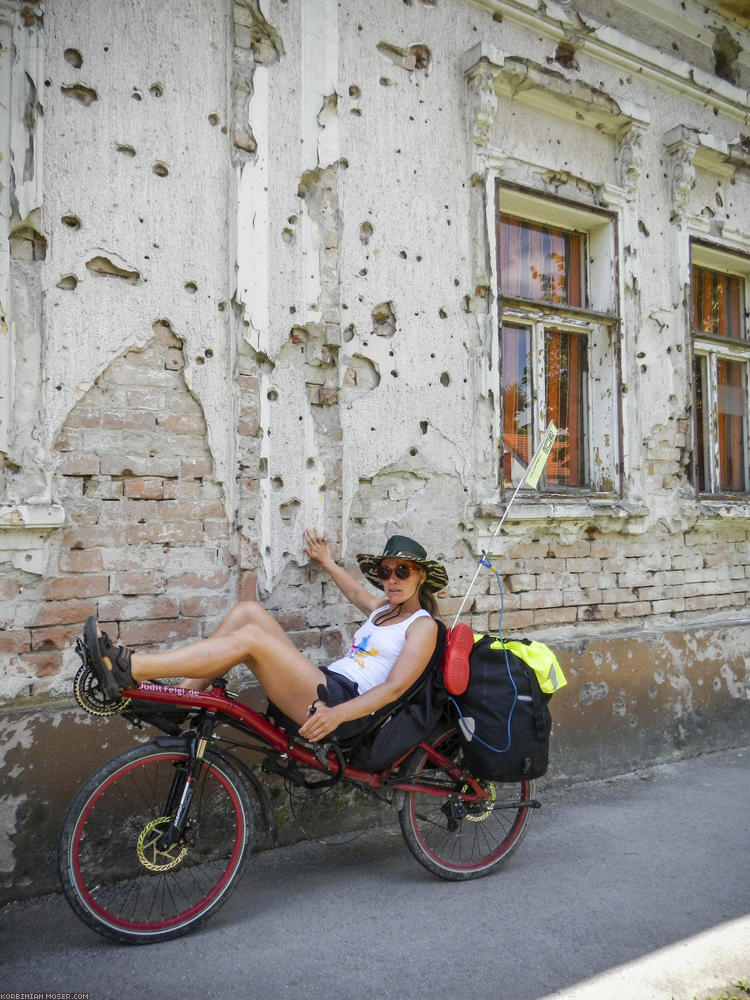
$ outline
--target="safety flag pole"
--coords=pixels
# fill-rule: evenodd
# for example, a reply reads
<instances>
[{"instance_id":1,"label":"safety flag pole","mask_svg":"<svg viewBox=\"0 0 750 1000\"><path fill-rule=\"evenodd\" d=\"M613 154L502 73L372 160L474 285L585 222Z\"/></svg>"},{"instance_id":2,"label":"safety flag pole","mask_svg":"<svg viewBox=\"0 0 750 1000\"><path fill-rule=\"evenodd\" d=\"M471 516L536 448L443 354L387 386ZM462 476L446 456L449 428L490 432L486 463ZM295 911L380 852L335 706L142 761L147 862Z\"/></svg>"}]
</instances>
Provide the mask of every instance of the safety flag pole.
<instances>
[{"instance_id":1,"label":"safety flag pole","mask_svg":"<svg viewBox=\"0 0 750 1000\"><path fill-rule=\"evenodd\" d=\"M536 490L540 478L548 459L558 432L554 423L550 421L525 473L519 482L488 544L488 549L490 550L506 519L520 489L526 485ZM457 614L452 627L455 627L481 570L487 552L483 550L482 555L473 578Z\"/></svg>"}]
</instances>

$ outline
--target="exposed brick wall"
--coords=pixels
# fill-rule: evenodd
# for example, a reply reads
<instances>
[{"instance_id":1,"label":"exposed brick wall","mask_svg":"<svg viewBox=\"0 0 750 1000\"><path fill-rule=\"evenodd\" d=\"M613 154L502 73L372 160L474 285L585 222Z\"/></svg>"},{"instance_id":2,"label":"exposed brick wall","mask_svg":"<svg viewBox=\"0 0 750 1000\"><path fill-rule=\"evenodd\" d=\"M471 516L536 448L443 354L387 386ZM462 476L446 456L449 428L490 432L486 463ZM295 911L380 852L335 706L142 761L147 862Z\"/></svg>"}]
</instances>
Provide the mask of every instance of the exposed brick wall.
<instances>
[{"instance_id":1,"label":"exposed brick wall","mask_svg":"<svg viewBox=\"0 0 750 1000\"><path fill-rule=\"evenodd\" d=\"M12 610L8 629L0 634L0 653L8 654L6 670L24 680L23 694L35 694L37 679L58 674L63 666L63 651L69 650L87 615L96 614L105 629L131 646L167 644L203 637L217 623L232 602L235 556L221 490L211 478L212 466L201 409L185 385L181 341L165 323L156 323L152 340L143 351L130 351L112 363L69 415L55 445L59 461L55 486L66 511L66 528L53 539L48 572L43 581L16 576L0 581L2 596Z\"/></svg>"},{"instance_id":2,"label":"exposed brick wall","mask_svg":"<svg viewBox=\"0 0 750 1000\"><path fill-rule=\"evenodd\" d=\"M718 525L713 529L667 532L631 537L616 535L566 544L543 540L524 543L506 542L508 555L492 560L503 581L504 612L503 631L533 629L579 623L607 622L622 625L635 620L647 620L653 627L659 619L695 622L710 613L740 611L748 605L750 566L750 531L743 525ZM496 585L491 585L489 594L476 595L469 610L473 627L478 630L497 626L499 607Z\"/></svg>"}]
</instances>

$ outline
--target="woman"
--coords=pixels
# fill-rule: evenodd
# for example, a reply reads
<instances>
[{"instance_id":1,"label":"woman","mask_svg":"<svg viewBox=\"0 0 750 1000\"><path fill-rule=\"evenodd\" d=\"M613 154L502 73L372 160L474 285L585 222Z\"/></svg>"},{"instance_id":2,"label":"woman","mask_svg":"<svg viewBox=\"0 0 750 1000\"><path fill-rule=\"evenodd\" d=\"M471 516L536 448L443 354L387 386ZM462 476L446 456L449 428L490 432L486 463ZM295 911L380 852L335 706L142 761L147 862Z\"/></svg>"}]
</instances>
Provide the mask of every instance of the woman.
<instances>
[{"instance_id":1,"label":"woman","mask_svg":"<svg viewBox=\"0 0 750 1000\"><path fill-rule=\"evenodd\" d=\"M305 553L327 572L347 599L369 617L356 632L348 655L321 669L299 651L272 615L252 600L238 603L208 638L167 652L141 653L111 643L105 632L100 634L94 617L87 619L84 634L91 664L108 698L119 699L121 691L158 678L187 677L181 686L201 689L236 665L244 662L257 678L269 700L300 726L300 736L312 742L321 740L349 721L362 719L399 698L422 673L434 651L437 639L434 593L447 585L448 579L444 566L428 559L423 547L407 536L392 535L381 555L358 554L357 561L366 578L386 594L387 605L333 561L326 537L307 531ZM320 683L327 687L330 697L326 705L317 696Z\"/></svg>"}]
</instances>

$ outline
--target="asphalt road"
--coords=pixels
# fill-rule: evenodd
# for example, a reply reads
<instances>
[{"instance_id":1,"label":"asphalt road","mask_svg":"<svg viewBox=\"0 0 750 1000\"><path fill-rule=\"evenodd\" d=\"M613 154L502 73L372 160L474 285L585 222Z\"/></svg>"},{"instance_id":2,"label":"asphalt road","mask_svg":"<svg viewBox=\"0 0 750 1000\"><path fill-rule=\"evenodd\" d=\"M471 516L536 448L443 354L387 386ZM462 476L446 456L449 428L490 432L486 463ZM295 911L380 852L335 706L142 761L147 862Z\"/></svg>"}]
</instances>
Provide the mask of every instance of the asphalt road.
<instances>
[{"instance_id":1,"label":"asphalt road","mask_svg":"<svg viewBox=\"0 0 750 1000\"><path fill-rule=\"evenodd\" d=\"M750 982L750 748L714 753L615 779L546 791L522 846L496 874L467 883L449 883L432 877L411 858L396 828L367 832L343 845L307 843L253 855L241 884L225 907L203 928L177 941L141 947L112 945L79 922L60 895L12 904L0 911L0 1000L7 994L81 993L93 1000L241 997L247 1000L382 1000L686 1000L718 994L742 977Z\"/></svg>"}]
</instances>

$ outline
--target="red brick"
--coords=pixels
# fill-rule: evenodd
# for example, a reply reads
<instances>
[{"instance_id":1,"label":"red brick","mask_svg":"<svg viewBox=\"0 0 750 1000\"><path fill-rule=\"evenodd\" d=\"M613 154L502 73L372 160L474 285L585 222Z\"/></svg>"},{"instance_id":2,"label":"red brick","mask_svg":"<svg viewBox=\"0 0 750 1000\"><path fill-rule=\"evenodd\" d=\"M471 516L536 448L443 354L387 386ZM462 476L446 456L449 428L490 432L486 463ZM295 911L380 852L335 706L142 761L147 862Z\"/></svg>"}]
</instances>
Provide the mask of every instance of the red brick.
<instances>
[{"instance_id":1,"label":"red brick","mask_svg":"<svg viewBox=\"0 0 750 1000\"><path fill-rule=\"evenodd\" d=\"M88 576L81 575L74 577L68 577L46 580L42 588L42 598L51 601L63 601L78 598L88 598L102 596L109 592L109 578L105 576Z\"/></svg>"},{"instance_id":2,"label":"red brick","mask_svg":"<svg viewBox=\"0 0 750 1000\"><path fill-rule=\"evenodd\" d=\"M65 428L97 428L100 424L101 415L98 409L93 410L80 407L76 407L68 416L65 423Z\"/></svg>"},{"instance_id":3,"label":"red brick","mask_svg":"<svg viewBox=\"0 0 750 1000\"><path fill-rule=\"evenodd\" d=\"M583 606L578 608L578 621L600 621L611 620L616 617L616 605L597 604L593 606Z\"/></svg>"},{"instance_id":4,"label":"red brick","mask_svg":"<svg viewBox=\"0 0 750 1000\"><path fill-rule=\"evenodd\" d=\"M153 458L133 456L112 455L103 455L101 463L101 475L107 475L129 477L136 477L153 476L165 478L177 477L180 468L178 460L169 458Z\"/></svg>"},{"instance_id":5,"label":"red brick","mask_svg":"<svg viewBox=\"0 0 750 1000\"><path fill-rule=\"evenodd\" d=\"M62 654L58 652L50 652L46 653L41 653L27 654L21 657L21 662L26 665L32 668L37 677L48 676L56 674L61 671L62 663Z\"/></svg>"},{"instance_id":6,"label":"red brick","mask_svg":"<svg viewBox=\"0 0 750 1000\"><path fill-rule=\"evenodd\" d=\"M237 431L238 435L253 439L259 437L260 433L260 424L258 419L246 420L240 420L237 425Z\"/></svg>"},{"instance_id":7,"label":"red brick","mask_svg":"<svg viewBox=\"0 0 750 1000\"><path fill-rule=\"evenodd\" d=\"M170 348L177 349L181 352L182 342L175 334L168 322L165 321L161 322L157 322L153 324L153 344Z\"/></svg>"},{"instance_id":8,"label":"red brick","mask_svg":"<svg viewBox=\"0 0 750 1000\"><path fill-rule=\"evenodd\" d=\"M172 414L170 416L158 419L157 423L160 430L178 435L194 435L202 438L205 434L206 430L205 422L201 415Z\"/></svg>"},{"instance_id":9,"label":"red brick","mask_svg":"<svg viewBox=\"0 0 750 1000\"><path fill-rule=\"evenodd\" d=\"M486 632L490 629L490 615L472 615L468 618L462 615L462 621L465 621L472 629L476 634Z\"/></svg>"},{"instance_id":10,"label":"red brick","mask_svg":"<svg viewBox=\"0 0 750 1000\"><path fill-rule=\"evenodd\" d=\"M205 590L217 590L226 587L229 583L231 579L231 573L227 570L215 570L212 575L199 575L195 573L186 573L170 578L170 587L188 590L196 590L202 592Z\"/></svg>"},{"instance_id":11,"label":"red brick","mask_svg":"<svg viewBox=\"0 0 750 1000\"><path fill-rule=\"evenodd\" d=\"M64 457L58 462L57 470L61 475L68 476L95 476L99 474L100 470L100 462L98 457L89 453L79 455L73 452L63 453Z\"/></svg>"},{"instance_id":12,"label":"red brick","mask_svg":"<svg viewBox=\"0 0 750 1000\"><path fill-rule=\"evenodd\" d=\"M191 459L183 459L181 463L181 475L185 478L207 478L211 476L212 472L212 462L210 458L195 458Z\"/></svg>"},{"instance_id":13,"label":"red brick","mask_svg":"<svg viewBox=\"0 0 750 1000\"><path fill-rule=\"evenodd\" d=\"M518 630L532 627L534 623L534 612L526 611L510 612L504 615L502 623L503 630ZM472 628L474 626L472 621Z\"/></svg>"},{"instance_id":14,"label":"red brick","mask_svg":"<svg viewBox=\"0 0 750 1000\"><path fill-rule=\"evenodd\" d=\"M166 500L166 499L157 505L157 516L163 521L169 522L174 521L197 521L202 520L201 504L200 501L192 501Z\"/></svg>"},{"instance_id":15,"label":"red brick","mask_svg":"<svg viewBox=\"0 0 750 1000\"><path fill-rule=\"evenodd\" d=\"M120 499L123 495L123 481L104 479L102 480L95 480L87 482L85 494L87 498L107 501Z\"/></svg>"},{"instance_id":16,"label":"red brick","mask_svg":"<svg viewBox=\"0 0 750 1000\"><path fill-rule=\"evenodd\" d=\"M255 376L241 375L237 377L237 382L242 392L246 392L250 394L257 394L259 390L259 379Z\"/></svg>"},{"instance_id":17,"label":"red brick","mask_svg":"<svg viewBox=\"0 0 750 1000\"><path fill-rule=\"evenodd\" d=\"M177 599L165 595L155 596L134 596L128 597L116 595L110 595L99 602L100 617L123 622L138 619L159 619L176 618L179 614L179 603Z\"/></svg>"},{"instance_id":18,"label":"red brick","mask_svg":"<svg viewBox=\"0 0 750 1000\"><path fill-rule=\"evenodd\" d=\"M318 649L321 645L321 634L319 630L310 629L306 630L291 632L290 637L299 649Z\"/></svg>"},{"instance_id":19,"label":"red brick","mask_svg":"<svg viewBox=\"0 0 750 1000\"><path fill-rule=\"evenodd\" d=\"M244 571L242 575L240 583L240 598L243 600L257 600L257 584L258 578L256 573Z\"/></svg>"},{"instance_id":20,"label":"red brick","mask_svg":"<svg viewBox=\"0 0 750 1000\"><path fill-rule=\"evenodd\" d=\"M619 603L616 607L616 617L620 618L647 617L651 612L651 605L647 602L636 602L628 604Z\"/></svg>"},{"instance_id":21,"label":"red brick","mask_svg":"<svg viewBox=\"0 0 750 1000\"><path fill-rule=\"evenodd\" d=\"M180 612L182 616L190 618L205 618L213 616L223 617L229 611L229 602L224 596L215 595L213 596L197 596L183 599L180 603Z\"/></svg>"},{"instance_id":22,"label":"red brick","mask_svg":"<svg viewBox=\"0 0 750 1000\"><path fill-rule=\"evenodd\" d=\"M145 572L124 572L114 574L111 578L111 592L115 594L130 595L163 593L166 588L166 578L163 573Z\"/></svg>"},{"instance_id":23,"label":"red brick","mask_svg":"<svg viewBox=\"0 0 750 1000\"><path fill-rule=\"evenodd\" d=\"M562 591L538 591L522 594L520 598L521 606L521 610L536 610L546 608L560 607L563 603L563 598Z\"/></svg>"},{"instance_id":24,"label":"red brick","mask_svg":"<svg viewBox=\"0 0 750 1000\"><path fill-rule=\"evenodd\" d=\"M124 482L124 494L126 498L133 499L142 499L161 500L164 495L164 480L156 477L145 477L129 479Z\"/></svg>"},{"instance_id":25,"label":"red brick","mask_svg":"<svg viewBox=\"0 0 750 1000\"><path fill-rule=\"evenodd\" d=\"M120 640L129 646L170 644L175 645L201 638L200 619L173 619L171 620L122 622L120 626Z\"/></svg>"},{"instance_id":26,"label":"red brick","mask_svg":"<svg viewBox=\"0 0 750 1000\"><path fill-rule=\"evenodd\" d=\"M337 658L343 655L344 651L344 642L342 632L337 628L326 630L323 634L323 646L331 659Z\"/></svg>"},{"instance_id":27,"label":"red brick","mask_svg":"<svg viewBox=\"0 0 750 1000\"><path fill-rule=\"evenodd\" d=\"M694 597L685 599L685 611L700 611L710 609L714 609L716 605L716 598L713 596L707 596L703 597Z\"/></svg>"},{"instance_id":28,"label":"red brick","mask_svg":"<svg viewBox=\"0 0 750 1000\"><path fill-rule=\"evenodd\" d=\"M95 503L85 504L79 500L75 507L68 511L68 517L71 524L97 524L99 517L99 505Z\"/></svg>"},{"instance_id":29,"label":"red brick","mask_svg":"<svg viewBox=\"0 0 750 1000\"><path fill-rule=\"evenodd\" d=\"M171 523L157 522L142 525L130 525L125 530L125 538L128 545L137 545L142 543L167 544L199 544L203 542L203 533L201 524L197 522L175 522Z\"/></svg>"},{"instance_id":30,"label":"red brick","mask_svg":"<svg viewBox=\"0 0 750 1000\"><path fill-rule=\"evenodd\" d=\"M223 503L217 499L206 499L199 504L200 516L205 520L219 520L226 524L226 511Z\"/></svg>"},{"instance_id":31,"label":"red brick","mask_svg":"<svg viewBox=\"0 0 750 1000\"><path fill-rule=\"evenodd\" d=\"M300 611L282 612L275 613L274 616L281 627L287 632L293 632L296 630L304 630L307 625L307 616L305 612L301 610Z\"/></svg>"},{"instance_id":32,"label":"red brick","mask_svg":"<svg viewBox=\"0 0 750 1000\"><path fill-rule=\"evenodd\" d=\"M79 550L100 547L123 547L126 542L124 530L119 530L111 525L98 525L96 526L81 526L66 530L63 534L62 543L65 548Z\"/></svg>"},{"instance_id":33,"label":"red brick","mask_svg":"<svg viewBox=\"0 0 750 1000\"><path fill-rule=\"evenodd\" d=\"M509 553L509 558L522 559L538 557L556 557L556 552L550 550L549 544L545 542L533 542L529 543L516 545Z\"/></svg>"},{"instance_id":34,"label":"red brick","mask_svg":"<svg viewBox=\"0 0 750 1000\"><path fill-rule=\"evenodd\" d=\"M81 624L58 626L31 629L31 649L35 651L62 650L70 648L75 642L76 637L82 633Z\"/></svg>"},{"instance_id":35,"label":"red brick","mask_svg":"<svg viewBox=\"0 0 750 1000\"><path fill-rule=\"evenodd\" d=\"M230 531L229 525L226 521L208 520L203 522L203 531L205 540L212 541L219 541L228 540Z\"/></svg>"},{"instance_id":36,"label":"red brick","mask_svg":"<svg viewBox=\"0 0 750 1000\"><path fill-rule=\"evenodd\" d=\"M48 601L40 604L28 602L20 603L17 607L17 618L24 624L34 627L39 627L55 625L74 624L81 625L89 615L96 614L97 610L97 605L95 600L86 601L82 600L64 600L60 601Z\"/></svg>"},{"instance_id":37,"label":"red brick","mask_svg":"<svg viewBox=\"0 0 750 1000\"><path fill-rule=\"evenodd\" d=\"M195 501L199 500L201 495L201 484L193 479L187 480L172 479L163 481L163 498L166 500L172 500Z\"/></svg>"},{"instance_id":38,"label":"red brick","mask_svg":"<svg viewBox=\"0 0 750 1000\"><path fill-rule=\"evenodd\" d=\"M83 436L80 431L74 431L66 427L64 427L59 434L55 442L55 450L59 452L80 451L83 444Z\"/></svg>"},{"instance_id":39,"label":"red brick","mask_svg":"<svg viewBox=\"0 0 750 1000\"><path fill-rule=\"evenodd\" d=\"M577 607L561 607L559 608L547 608L540 610L534 612L534 625L544 625L563 624L577 621Z\"/></svg>"},{"instance_id":40,"label":"red brick","mask_svg":"<svg viewBox=\"0 0 750 1000\"><path fill-rule=\"evenodd\" d=\"M58 561L58 567L61 572L78 573L86 573L95 572L103 568L103 558L100 550L94 549L92 550L77 550L65 552L61 552Z\"/></svg>"},{"instance_id":41,"label":"red brick","mask_svg":"<svg viewBox=\"0 0 750 1000\"><path fill-rule=\"evenodd\" d=\"M5 629L0 632L0 653L21 653L26 652L30 649L31 634L28 629Z\"/></svg>"},{"instance_id":42,"label":"red brick","mask_svg":"<svg viewBox=\"0 0 750 1000\"><path fill-rule=\"evenodd\" d=\"M123 414L103 413L101 419L101 427L105 430L129 430L154 431L156 424L156 416L148 411L140 410L134 410Z\"/></svg>"},{"instance_id":43,"label":"red brick","mask_svg":"<svg viewBox=\"0 0 750 1000\"><path fill-rule=\"evenodd\" d=\"M21 587L13 581L0 579L0 598L5 599L13 600L17 598L21 591Z\"/></svg>"}]
</instances>

